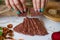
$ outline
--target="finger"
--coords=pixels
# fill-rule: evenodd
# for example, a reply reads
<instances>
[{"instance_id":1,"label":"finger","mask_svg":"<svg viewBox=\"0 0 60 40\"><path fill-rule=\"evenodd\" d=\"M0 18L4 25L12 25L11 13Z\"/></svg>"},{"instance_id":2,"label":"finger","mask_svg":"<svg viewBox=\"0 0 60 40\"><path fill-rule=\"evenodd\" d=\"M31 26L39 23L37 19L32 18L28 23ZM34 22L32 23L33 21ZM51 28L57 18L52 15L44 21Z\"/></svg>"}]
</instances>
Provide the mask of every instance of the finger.
<instances>
[{"instance_id":1,"label":"finger","mask_svg":"<svg viewBox=\"0 0 60 40\"><path fill-rule=\"evenodd\" d=\"M36 0L32 0L33 4L34 10L37 11L37 7Z\"/></svg>"},{"instance_id":2,"label":"finger","mask_svg":"<svg viewBox=\"0 0 60 40\"><path fill-rule=\"evenodd\" d=\"M43 12L44 8L44 6L45 0L41 0L41 12Z\"/></svg>"},{"instance_id":3,"label":"finger","mask_svg":"<svg viewBox=\"0 0 60 40\"><path fill-rule=\"evenodd\" d=\"M9 0L12 7L14 9L17 11L18 11L18 10L13 1L14 0Z\"/></svg>"},{"instance_id":4,"label":"finger","mask_svg":"<svg viewBox=\"0 0 60 40\"><path fill-rule=\"evenodd\" d=\"M24 11L26 12L26 5L25 2L26 4L25 0L20 0L23 6Z\"/></svg>"},{"instance_id":5,"label":"finger","mask_svg":"<svg viewBox=\"0 0 60 40\"><path fill-rule=\"evenodd\" d=\"M10 10L11 8L11 6L9 0L5 0L6 5Z\"/></svg>"},{"instance_id":6,"label":"finger","mask_svg":"<svg viewBox=\"0 0 60 40\"><path fill-rule=\"evenodd\" d=\"M23 8L21 2L18 1L20 0L13 0L16 6L20 11L21 12L23 13Z\"/></svg>"},{"instance_id":7,"label":"finger","mask_svg":"<svg viewBox=\"0 0 60 40\"><path fill-rule=\"evenodd\" d=\"M41 0L36 0L37 8L38 11L40 12Z\"/></svg>"},{"instance_id":8,"label":"finger","mask_svg":"<svg viewBox=\"0 0 60 40\"><path fill-rule=\"evenodd\" d=\"M44 0L41 0L41 8L45 7L44 6Z\"/></svg>"}]
</instances>

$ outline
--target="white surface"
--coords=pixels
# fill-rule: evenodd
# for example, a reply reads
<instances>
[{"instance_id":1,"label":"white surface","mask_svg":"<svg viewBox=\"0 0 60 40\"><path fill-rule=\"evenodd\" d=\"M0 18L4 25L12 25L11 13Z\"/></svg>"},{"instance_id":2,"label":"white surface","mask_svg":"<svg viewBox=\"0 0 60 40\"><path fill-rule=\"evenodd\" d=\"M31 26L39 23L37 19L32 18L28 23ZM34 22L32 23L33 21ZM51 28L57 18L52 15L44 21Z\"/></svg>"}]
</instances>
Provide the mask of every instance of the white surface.
<instances>
[{"instance_id":1,"label":"white surface","mask_svg":"<svg viewBox=\"0 0 60 40\"><path fill-rule=\"evenodd\" d=\"M49 34L44 36L32 36L21 34L14 32L14 36L15 34L14 38L17 40L21 38L23 38L25 40L51 40L51 35L53 32L60 31L60 22L56 22L49 20L44 17L41 16L39 17L38 18L44 21L45 25L46 28ZM4 26L4 27L8 25L6 24L10 24L10 23L14 25L14 27L23 21L24 17L0 17L0 26Z\"/></svg>"}]
</instances>

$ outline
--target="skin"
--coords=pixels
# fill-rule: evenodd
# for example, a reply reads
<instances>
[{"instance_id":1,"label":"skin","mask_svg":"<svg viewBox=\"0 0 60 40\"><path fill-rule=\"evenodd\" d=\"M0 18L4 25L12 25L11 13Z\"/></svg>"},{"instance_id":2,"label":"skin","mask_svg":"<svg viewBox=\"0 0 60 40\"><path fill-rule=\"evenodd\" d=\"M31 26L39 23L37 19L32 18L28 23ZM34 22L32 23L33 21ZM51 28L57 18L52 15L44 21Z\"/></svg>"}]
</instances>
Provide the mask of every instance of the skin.
<instances>
[{"instance_id":1,"label":"skin","mask_svg":"<svg viewBox=\"0 0 60 40\"><path fill-rule=\"evenodd\" d=\"M5 0L6 5L9 9L14 8L17 12L18 10L22 12L25 11L26 11L26 6L25 5L26 1L25 3L26 0ZM33 4L33 7L35 11L39 11L40 9L41 4L40 6L41 0L32 0Z\"/></svg>"},{"instance_id":2,"label":"skin","mask_svg":"<svg viewBox=\"0 0 60 40\"><path fill-rule=\"evenodd\" d=\"M37 11L37 7L36 0L32 0L33 3L33 7L35 11Z\"/></svg>"},{"instance_id":3,"label":"skin","mask_svg":"<svg viewBox=\"0 0 60 40\"><path fill-rule=\"evenodd\" d=\"M41 8L44 8L44 4L45 0L41 0Z\"/></svg>"},{"instance_id":4,"label":"skin","mask_svg":"<svg viewBox=\"0 0 60 40\"><path fill-rule=\"evenodd\" d=\"M26 4L25 0L21 0L21 2L23 6L24 11L26 11L26 9L25 2Z\"/></svg>"},{"instance_id":5,"label":"skin","mask_svg":"<svg viewBox=\"0 0 60 40\"><path fill-rule=\"evenodd\" d=\"M40 11L41 1L42 0L36 0L37 7L37 11Z\"/></svg>"},{"instance_id":6,"label":"skin","mask_svg":"<svg viewBox=\"0 0 60 40\"><path fill-rule=\"evenodd\" d=\"M23 10L23 7L21 1L19 0L5 0L6 5L9 9L14 8L17 12L19 9L22 13Z\"/></svg>"}]
</instances>

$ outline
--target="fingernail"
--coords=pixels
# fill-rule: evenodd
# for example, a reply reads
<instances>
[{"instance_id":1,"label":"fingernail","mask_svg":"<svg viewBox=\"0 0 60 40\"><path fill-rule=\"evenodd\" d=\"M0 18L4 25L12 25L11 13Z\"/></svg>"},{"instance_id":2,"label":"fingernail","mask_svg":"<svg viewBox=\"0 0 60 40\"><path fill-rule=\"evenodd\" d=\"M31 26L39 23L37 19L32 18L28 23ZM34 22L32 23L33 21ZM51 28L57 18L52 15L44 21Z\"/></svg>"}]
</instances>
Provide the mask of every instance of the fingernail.
<instances>
[{"instance_id":1,"label":"fingernail","mask_svg":"<svg viewBox=\"0 0 60 40\"><path fill-rule=\"evenodd\" d=\"M11 7L12 11L14 11L13 7L12 9Z\"/></svg>"},{"instance_id":2,"label":"fingernail","mask_svg":"<svg viewBox=\"0 0 60 40\"><path fill-rule=\"evenodd\" d=\"M19 11L17 11L16 14L21 14L21 12Z\"/></svg>"},{"instance_id":3,"label":"fingernail","mask_svg":"<svg viewBox=\"0 0 60 40\"><path fill-rule=\"evenodd\" d=\"M40 9L40 12L44 12L44 9Z\"/></svg>"}]
</instances>

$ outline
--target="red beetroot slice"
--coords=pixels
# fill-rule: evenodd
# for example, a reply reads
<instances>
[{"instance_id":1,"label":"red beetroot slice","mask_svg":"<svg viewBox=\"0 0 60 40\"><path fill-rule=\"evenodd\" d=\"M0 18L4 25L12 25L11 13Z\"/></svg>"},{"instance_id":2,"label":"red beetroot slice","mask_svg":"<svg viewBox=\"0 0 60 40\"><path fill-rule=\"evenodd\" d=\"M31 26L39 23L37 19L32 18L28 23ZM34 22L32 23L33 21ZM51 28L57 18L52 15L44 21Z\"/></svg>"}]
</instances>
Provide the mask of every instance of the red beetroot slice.
<instances>
[{"instance_id":1,"label":"red beetroot slice","mask_svg":"<svg viewBox=\"0 0 60 40\"><path fill-rule=\"evenodd\" d=\"M34 19L34 21L35 21L39 31L37 34L40 35L42 35L42 31L40 27L41 26L43 25L38 24L39 20L38 22L39 19ZM40 32L40 33L39 34L39 32Z\"/></svg>"},{"instance_id":2,"label":"red beetroot slice","mask_svg":"<svg viewBox=\"0 0 60 40\"><path fill-rule=\"evenodd\" d=\"M45 27L44 28L44 23L38 19L34 20L36 21L38 26L39 26L39 29L41 33L41 35L45 35L48 34L48 33Z\"/></svg>"},{"instance_id":3,"label":"red beetroot slice","mask_svg":"<svg viewBox=\"0 0 60 40\"><path fill-rule=\"evenodd\" d=\"M25 34L28 34L28 26L26 18L25 17L24 22Z\"/></svg>"},{"instance_id":4,"label":"red beetroot slice","mask_svg":"<svg viewBox=\"0 0 60 40\"><path fill-rule=\"evenodd\" d=\"M27 29L28 27L28 34L30 35L34 35L31 27L30 20L28 17L26 20L28 25Z\"/></svg>"},{"instance_id":5,"label":"red beetroot slice","mask_svg":"<svg viewBox=\"0 0 60 40\"><path fill-rule=\"evenodd\" d=\"M32 19L34 24L36 28L37 34L39 34L40 36L41 33L38 26L36 21L33 19Z\"/></svg>"},{"instance_id":6,"label":"red beetroot slice","mask_svg":"<svg viewBox=\"0 0 60 40\"><path fill-rule=\"evenodd\" d=\"M20 32L24 34L26 34L26 33L27 27L26 29L27 25L26 20L24 20L22 24Z\"/></svg>"},{"instance_id":7,"label":"red beetroot slice","mask_svg":"<svg viewBox=\"0 0 60 40\"><path fill-rule=\"evenodd\" d=\"M34 18L33 17L32 22L34 25L36 35L39 35L37 34L41 35L39 34L38 30L40 29L37 30L37 28L38 26L33 23L36 23L36 21L33 21L38 18Z\"/></svg>"},{"instance_id":8,"label":"red beetroot slice","mask_svg":"<svg viewBox=\"0 0 60 40\"><path fill-rule=\"evenodd\" d=\"M14 30L19 33L27 34L28 35L33 35L31 36L36 35L43 35L47 34L47 32L43 24L39 19L35 18L25 18L23 22L23 23L20 24L15 27Z\"/></svg>"},{"instance_id":9,"label":"red beetroot slice","mask_svg":"<svg viewBox=\"0 0 60 40\"><path fill-rule=\"evenodd\" d=\"M24 20L21 27L21 31L20 29L21 33L25 34L25 29L24 25L25 21Z\"/></svg>"},{"instance_id":10,"label":"red beetroot slice","mask_svg":"<svg viewBox=\"0 0 60 40\"><path fill-rule=\"evenodd\" d=\"M35 12L33 8L30 9L31 16L39 16L42 15L38 12Z\"/></svg>"},{"instance_id":11,"label":"red beetroot slice","mask_svg":"<svg viewBox=\"0 0 60 40\"><path fill-rule=\"evenodd\" d=\"M33 18L32 20L35 27L35 29L36 35L40 35L39 28L36 21L34 20L38 18ZM36 24L36 25L35 26L35 24ZM38 28L38 29L37 30L37 28Z\"/></svg>"},{"instance_id":12,"label":"red beetroot slice","mask_svg":"<svg viewBox=\"0 0 60 40\"><path fill-rule=\"evenodd\" d=\"M42 25L41 28L42 32L43 30L42 34L44 35L48 34L48 33L44 25L43 21L38 20L41 22L38 23Z\"/></svg>"},{"instance_id":13,"label":"red beetroot slice","mask_svg":"<svg viewBox=\"0 0 60 40\"><path fill-rule=\"evenodd\" d=\"M20 33L22 30L22 23L18 25L13 29L17 32Z\"/></svg>"},{"instance_id":14,"label":"red beetroot slice","mask_svg":"<svg viewBox=\"0 0 60 40\"><path fill-rule=\"evenodd\" d=\"M15 27L14 29L16 32L25 34L25 30L24 23L25 25L25 21L24 19L23 23L20 24Z\"/></svg>"},{"instance_id":15,"label":"red beetroot slice","mask_svg":"<svg viewBox=\"0 0 60 40\"><path fill-rule=\"evenodd\" d=\"M29 18L30 24L29 23L30 27L31 32L30 30L31 35L35 35L36 34L35 31L34 26L32 22L31 18Z\"/></svg>"}]
</instances>

